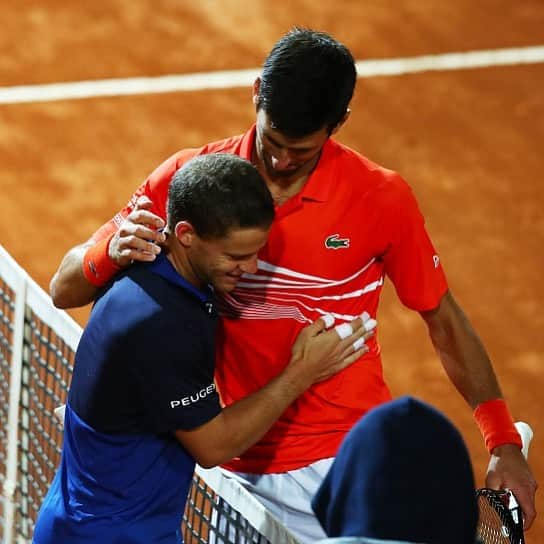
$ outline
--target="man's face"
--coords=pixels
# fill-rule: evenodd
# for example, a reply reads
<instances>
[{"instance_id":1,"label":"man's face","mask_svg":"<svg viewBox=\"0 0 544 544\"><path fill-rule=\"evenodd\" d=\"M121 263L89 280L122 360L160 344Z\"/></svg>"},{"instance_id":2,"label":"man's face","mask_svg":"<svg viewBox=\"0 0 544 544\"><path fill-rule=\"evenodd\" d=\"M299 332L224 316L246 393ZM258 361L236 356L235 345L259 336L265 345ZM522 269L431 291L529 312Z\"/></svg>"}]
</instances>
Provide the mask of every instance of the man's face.
<instances>
[{"instance_id":1,"label":"man's face","mask_svg":"<svg viewBox=\"0 0 544 544\"><path fill-rule=\"evenodd\" d=\"M290 178L297 179L310 173L317 163L322 148L330 135L326 127L301 138L288 138L275 128L268 115L260 108L257 113L255 150L259 161L270 178Z\"/></svg>"},{"instance_id":2,"label":"man's face","mask_svg":"<svg viewBox=\"0 0 544 544\"><path fill-rule=\"evenodd\" d=\"M270 229L252 228L234 228L229 230L226 237L215 239L203 239L195 235L188 254L189 263L196 278L204 284L212 284L215 290L222 292L229 292L233 290L244 273L255 273L257 269L257 253L264 246Z\"/></svg>"}]
</instances>

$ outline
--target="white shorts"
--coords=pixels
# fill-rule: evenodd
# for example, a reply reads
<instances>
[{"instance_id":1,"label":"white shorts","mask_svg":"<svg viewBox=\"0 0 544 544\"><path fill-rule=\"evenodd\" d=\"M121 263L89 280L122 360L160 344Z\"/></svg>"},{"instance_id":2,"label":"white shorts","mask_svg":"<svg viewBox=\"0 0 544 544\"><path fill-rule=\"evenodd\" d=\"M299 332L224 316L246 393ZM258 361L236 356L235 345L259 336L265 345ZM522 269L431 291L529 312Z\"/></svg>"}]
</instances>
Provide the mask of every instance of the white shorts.
<instances>
[{"instance_id":1,"label":"white shorts","mask_svg":"<svg viewBox=\"0 0 544 544\"><path fill-rule=\"evenodd\" d=\"M240 483L245 488L258 500L303 544L314 544L318 540L327 538L311 507L311 501L314 495L333 462L333 458L327 458L302 468L282 473L264 474L236 473L224 470L224 472Z\"/></svg>"}]
</instances>

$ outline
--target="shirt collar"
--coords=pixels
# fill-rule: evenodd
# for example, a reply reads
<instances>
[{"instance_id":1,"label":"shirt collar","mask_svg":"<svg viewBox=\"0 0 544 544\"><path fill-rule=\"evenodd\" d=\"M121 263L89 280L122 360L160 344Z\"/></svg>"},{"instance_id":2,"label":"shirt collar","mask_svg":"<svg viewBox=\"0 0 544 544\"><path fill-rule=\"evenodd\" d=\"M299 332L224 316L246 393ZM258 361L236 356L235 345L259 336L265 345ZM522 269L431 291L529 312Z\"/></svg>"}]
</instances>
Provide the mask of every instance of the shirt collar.
<instances>
[{"instance_id":1,"label":"shirt collar","mask_svg":"<svg viewBox=\"0 0 544 544\"><path fill-rule=\"evenodd\" d=\"M251 162L252 155L253 149L255 142L256 128L256 124L253 124L249 130L243 135L240 147L240 157L241 157Z\"/></svg>"},{"instance_id":2,"label":"shirt collar","mask_svg":"<svg viewBox=\"0 0 544 544\"><path fill-rule=\"evenodd\" d=\"M329 199L334 187L334 178L336 162L335 158L337 154L338 144L330 138L325 143L321 151L321 155L316 166L310 175L300 193L301 199L311 200L321 202L325 202Z\"/></svg>"}]
</instances>

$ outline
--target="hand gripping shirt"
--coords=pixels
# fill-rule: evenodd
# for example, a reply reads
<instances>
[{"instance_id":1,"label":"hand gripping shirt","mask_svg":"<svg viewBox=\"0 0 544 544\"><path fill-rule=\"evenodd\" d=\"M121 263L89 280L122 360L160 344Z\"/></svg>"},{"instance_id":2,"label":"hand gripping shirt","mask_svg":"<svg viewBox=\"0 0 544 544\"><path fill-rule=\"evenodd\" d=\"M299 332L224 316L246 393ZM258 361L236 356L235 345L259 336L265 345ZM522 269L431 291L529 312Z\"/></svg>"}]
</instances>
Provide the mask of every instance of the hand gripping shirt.
<instances>
[{"instance_id":1,"label":"hand gripping shirt","mask_svg":"<svg viewBox=\"0 0 544 544\"><path fill-rule=\"evenodd\" d=\"M206 423L221 411L214 383L214 339L217 320L207 292L200 291L180 277L167 259L161 256L155 263L137 265L119 277L97 301L79 343L65 415L64 440L61 463L38 516L33 543L38 544L95 544L99 542L115 544L178 544L182 542L179 531L187 494L194 470L194 460L172 434L177 429L191 429Z\"/></svg>"},{"instance_id":2,"label":"hand gripping shirt","mask_svg":"<svg viewBox=\"0 0 544 544\"><path fill-rule=\"evenodd\" d=\"M289 360L291 347L301 329L325 313L333 313L337 323L351 320L366 311L375 319L385 276L391 280L402 303L413 310L424 311L436 308L447 289L447 282L438 256L426 231L423 217L410 187L398 174L379 166L344 145L330 138L323 147L319 162L300 192L278 208L268 241L260 252L257 273L244 275L235 291L219 300L221 316L217 340L216 379L222 399L227 405L259 389L282 370ZM343 437L361 416L374 406L390 399L391 395L383 377L378 340L375 336L368 344L371 350L357 362L333 377L312 387L288 408L264 437L246 452L225 466L236 471L257 473L280 472L295 469L334 455ZM125 209L95 233L94 238L99 240L118 228L140 195L145 194L153 201L153 212L164 218L168 186L173 173L193 156L206 153L229 152L250 160L255 138L254 126L246 134L210 144L198 149L182 150L160 165L138 189Z\"/></svg>"}]
</instances>

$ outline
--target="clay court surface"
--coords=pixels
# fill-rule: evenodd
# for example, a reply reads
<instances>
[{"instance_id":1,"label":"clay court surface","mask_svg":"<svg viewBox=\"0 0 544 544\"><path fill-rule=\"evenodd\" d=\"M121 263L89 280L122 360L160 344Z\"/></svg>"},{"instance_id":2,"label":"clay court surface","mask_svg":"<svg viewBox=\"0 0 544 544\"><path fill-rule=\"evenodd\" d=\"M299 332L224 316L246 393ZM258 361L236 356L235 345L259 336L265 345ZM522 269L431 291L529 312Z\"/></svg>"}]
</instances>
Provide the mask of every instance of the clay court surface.
<instances>
[{"instance_id":1,"label":"clay court surface","mask_svg":"<svg viewBox=\"0 0 544 544\"><path fill-rule=\"evenodd\" d=\"M515 417L529 422L536 432L531 457L538 480L544 486L544 311L544 212L544 63L360 78L350 120L338 138L377 162L400 172L413 186L449 278L451 289L477 328L488 349ZM224 1L100 0L91 3L51 0L47 2L3 0L0 40L0 86L9 86L257 68L274 41L295 23L328 31L348 45L358 60L380 59L544 45L544 2L540 0L432 1L428 0L308 2ZM44 289L66 250L84 239L126 202L135 188L156 165L177 150L243 132L254 119L249 86L241 88L0 105L0 242ZM400 307L391 288L387 288L379 316L385 370L395 395L411 393L440 407L460 427L472 452L478 485L482 484L488 457L469 410L445 376L429 342L421 318ZM544 505L539 497L537 507L542 513L527 537L528 544L544 543ZM71 313L83 325L89 309Z\"/></svg>"}]
</instances>

